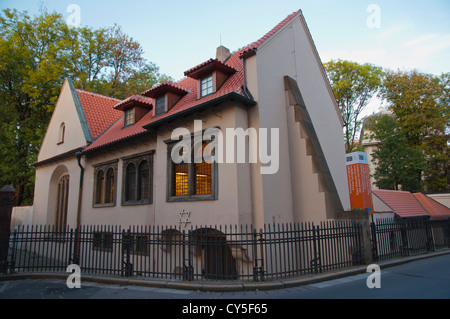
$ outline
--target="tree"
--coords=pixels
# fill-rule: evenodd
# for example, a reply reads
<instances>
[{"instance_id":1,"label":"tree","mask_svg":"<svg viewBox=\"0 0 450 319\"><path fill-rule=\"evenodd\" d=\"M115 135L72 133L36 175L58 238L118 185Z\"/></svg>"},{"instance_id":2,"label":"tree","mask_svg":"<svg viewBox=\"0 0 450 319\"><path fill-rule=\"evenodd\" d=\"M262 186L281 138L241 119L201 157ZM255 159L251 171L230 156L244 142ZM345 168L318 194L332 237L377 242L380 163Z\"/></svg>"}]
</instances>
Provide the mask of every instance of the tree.
<instances>
[{"instance_id":1,"label":"tree","mask_svg":"<svg viewBox=\"0 0 450 319\"><path fill-rule=\"evenodd\" d=\"M422 178L421 173L425 166L425 161L424 156L420 149L410 146L405 133L399 123L393 116L387 114L377 115L371 115L368 127L370 131L369 138L380 142L377 149L372 153L373 161L376 167L374 175L375 183L379 188L419 192L422 190Z\"/></svg>"},{"instance_id":2,"label":"tree","mask_svg":"<svg viewBox=\"0 0 450 319\"><path fill-rule=\"evenodd\" d=\"M346 153L353 152L356 148L355 139L360 128L361 123L360 118L361 113L370 101L373 96L377 93L380 87L383 72L382 68L368 63L362 65L354 62L343 60L333 60L324 64L344 123L344 134L346 149Z\"/></svg>"},{"instance_id":3,"label":"tree","mask_svg":"<svg viewBox=\"0 0 450 319\"><path fill-rule=\"evenodd\" d=\"M427 160L427 165L424 171L425 187L427 192L444 192L450 190L449 175L450 164L449 135L450 101L449 96L450 86L449 81L450 75L449 73L438 76L422 73L415 70L406 72L401 71L393 72L387 72L383 82L383 88L379 94L391 105L389 107L395 115L406 136L409 145L419 149L424 153Z\"/></svg>"},{"instance_id":4,"label":"tree","mask_svg":"<svg viewBox=\"0 0 450 319\"><path fill-rule=\"evenodd\" d=\"M168 77L159 73L158 67L144 60L141 46L120 30L118 26L94 30L88 27L70 28L60 14L43 11L37 16L31 17L25 12L7 9L0 14L0 155L2 160L0 164L0 183L13 185L16 189L16 205L31 204L33 199L34 179L34 171L32 165L36 160L38 151L60 92L61 85L66 77L72 78L77 87L102 94L123 98L128 94L139 94L146 89Z\"/></svg>"}]
</instances>

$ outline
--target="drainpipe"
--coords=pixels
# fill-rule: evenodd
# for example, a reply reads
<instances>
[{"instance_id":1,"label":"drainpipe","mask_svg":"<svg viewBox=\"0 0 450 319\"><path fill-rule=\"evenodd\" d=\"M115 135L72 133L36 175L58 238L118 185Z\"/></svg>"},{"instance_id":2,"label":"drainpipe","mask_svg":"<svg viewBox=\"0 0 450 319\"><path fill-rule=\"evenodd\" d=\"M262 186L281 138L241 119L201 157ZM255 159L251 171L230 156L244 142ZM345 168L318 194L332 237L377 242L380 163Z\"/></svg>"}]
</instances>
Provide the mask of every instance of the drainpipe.
<instances>
[{"instance_id":1,"label":"drainpipe","mask_svg":"<svg viewBox=\"0 0 450 319\"><path fill-rule=\"evenodd\" d=\"M73 258L73 263L75 264L79 264L80 238L80 229L79 229L81 222L81 207L83 190L83 186L84 168L81 164L82 151L77 151L76 154L78 165L80 168L80 175L79 192L78 199L77 216L76 227L75 250Z\"/></svg>"},{"instance_id":2,"label":"drainpipe","mask_svg":"<svg viewBox=\"0 0 450 319\"><path fill-rule=\"evenodd\" d=\"M81 164L81 159L82 153L81 151L77 151L75 155L76 155L77 159L78 165L80 168L80 174L79 193L78 198L77 217L77 229L80 225L81 219L81 205L82 201L83 185L84 172L84 168Z\"/></svg>"}]
</instances>

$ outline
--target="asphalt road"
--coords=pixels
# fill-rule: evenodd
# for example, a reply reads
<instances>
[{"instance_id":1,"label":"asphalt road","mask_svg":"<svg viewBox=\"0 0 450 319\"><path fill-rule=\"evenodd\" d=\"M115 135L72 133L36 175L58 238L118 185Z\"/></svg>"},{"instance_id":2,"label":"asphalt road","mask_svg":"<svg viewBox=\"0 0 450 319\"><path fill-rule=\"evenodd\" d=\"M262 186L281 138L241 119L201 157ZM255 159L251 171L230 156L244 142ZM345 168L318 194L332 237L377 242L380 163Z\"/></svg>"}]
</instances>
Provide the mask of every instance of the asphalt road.
<instances>
[{"instance_id":1,"label":"asphalt road","mask_svg":"<svg viewBox=\"0 0 450 319\"><path fill-rule=\"evenodd\" d=\"M113 300L108 308L114 312L114 306L122 304L118 300L126 301L141 300L146 308L164 308L168 314L178 314L187 317L182 311L194 313L198 316L208 316L212 317L213 308L206 307L215 307L214 317L229 316L243 310L258 317L266 315L263 311L280 314L282 310L291 312L301 305L318 306L317 300L321 300L320 306L324 300L338 300L340 306L349 305L349 301L379 299L395 301L396 306L400 300L421 300L442 299L447 305L450 298L450 254L415 261L393 267L381 268L379 275L380 288L368 288L367 281L371 273L365 273L299 287L294 287L286 289L259 291L225 292L206 292L146 287L124 286L103 284L90 282L81 282L81 288L68 288L65 281L60 280L40 279L5 281L0 281L0 299L2 304L26 299L36 301L44 299L51 300L70 300L83 299L100 301L98 299ZM129 307L120 307L127 311L137 308ZM205 311L200 315L196 314L195 311ZM102 312L108 307L103 307ZM205 308L195 308L201 306Z\"/></svg>"}]
</instances>

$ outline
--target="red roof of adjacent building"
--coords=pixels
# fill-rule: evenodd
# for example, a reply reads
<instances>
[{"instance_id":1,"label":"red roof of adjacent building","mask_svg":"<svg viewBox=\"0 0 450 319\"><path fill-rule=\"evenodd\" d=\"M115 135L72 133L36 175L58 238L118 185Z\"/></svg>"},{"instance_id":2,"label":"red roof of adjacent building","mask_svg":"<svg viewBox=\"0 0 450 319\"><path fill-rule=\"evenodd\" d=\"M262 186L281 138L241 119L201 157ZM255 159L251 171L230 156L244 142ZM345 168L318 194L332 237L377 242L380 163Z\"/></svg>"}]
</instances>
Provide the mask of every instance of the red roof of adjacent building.
<instances>
[{"instance_id":1,"label":"red roof of adjacent building","mask_svg":"<svg viewBox=\"0 0 450 319\"><path fill-rule=\"evenodd\" d=\"M86 121L92 137L94 140L102 133L123 114L122 112L114 109L114 106L121 101L121 100L90 92L78 89L76 91L80 101Z\"/></svg>"},{"instance_id":2,"label":"red roof of adjacent building","mask_svg":"<svg viewBox=\"0 0 450 319\"><path fill-rule=\"evenodd\" d=\"M169 82L158 85L143 92L143 95L149 96L163 86L173 88L182 89L186 94L167 112L159 116L153 117L153 112L149 112L142 117L138 122L131 126L123 127L122 121L117 121L118 117L114 112L115 123L109 120L111 126L103 125L103 134L96 134L96 139L83 152L89 152L100 149L109 145L134 137L147 133L149 129L160 124L164 121L204 106L211 102L228 97L238 98L245 103L254 104L254 102L246 93L244 89L243 66L242 58L253 54L259 45L279 30L301 12L300 10L291 14L265 35L258 40L232 54L224 63L211 59L192 68L187 71L188 76L207 66L211 65L220 66L231 74L221 87L214 93L197 100L197 80L189 77L183 79L175 83Z\"/></svg>"},{"instance_id":3,"label":"red roof of adjacent building","mask_svg":"<svg viewBox=\"0 0 450 319\"><path fill-rule=\"evenodd\" d=\"M430 215L433 219L445 219L450 218L450 209L447 207L438 202L431 198L421 193L415 193L414 195L424 208Z\"/></svg>"},{"instance_id":4,"label":"red roof of adjacent building","mask_svg":"<svg viewBox=\"0 0 450 319\"><path fill-rule=\"evenodd\" d=\"M430 215L427 212L412 193L404 191L384 190L375 189L371 191L374 194L393 209L394 213L400 217L426 217Z\"/></svg>"},{"instance_id":5,"label":"red roof of adjacent building","mask_svg":"<svg viewBox=\"0 0 450 319\"><path fill-rule=\"evenodd\" d=\"M450 209L429 197L421 193L412 193L404 191L385 190L373 189L372 193L390 207L397 216L402 217L430 217L430 219L445 219L450 218Z\"/></svg>"}]
</instances>

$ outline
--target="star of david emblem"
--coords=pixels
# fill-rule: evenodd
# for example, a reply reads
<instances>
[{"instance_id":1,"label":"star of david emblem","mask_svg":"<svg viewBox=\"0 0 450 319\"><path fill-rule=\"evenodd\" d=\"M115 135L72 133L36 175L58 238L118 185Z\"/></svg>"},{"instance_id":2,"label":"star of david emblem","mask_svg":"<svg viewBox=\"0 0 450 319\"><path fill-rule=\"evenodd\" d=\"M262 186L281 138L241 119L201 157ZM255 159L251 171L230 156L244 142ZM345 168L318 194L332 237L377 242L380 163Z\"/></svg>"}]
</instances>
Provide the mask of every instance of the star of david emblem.
<instances>
[{"instance_id":1,"label":"star of david emblem","mask_svg":"<svg viewBox=\"0 0 450 319\"><path fill-rule=\"evenodd\" d=\"M183 208L183 211L179 213L180 218L179 219L179 223L183 225L183 227L186 227L186 225L191 223L190 217L191 213L190 211L188 212L186 212Z\"/></svg>"}]
</instances>

